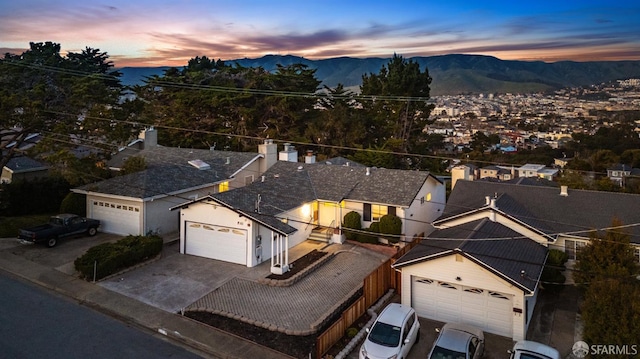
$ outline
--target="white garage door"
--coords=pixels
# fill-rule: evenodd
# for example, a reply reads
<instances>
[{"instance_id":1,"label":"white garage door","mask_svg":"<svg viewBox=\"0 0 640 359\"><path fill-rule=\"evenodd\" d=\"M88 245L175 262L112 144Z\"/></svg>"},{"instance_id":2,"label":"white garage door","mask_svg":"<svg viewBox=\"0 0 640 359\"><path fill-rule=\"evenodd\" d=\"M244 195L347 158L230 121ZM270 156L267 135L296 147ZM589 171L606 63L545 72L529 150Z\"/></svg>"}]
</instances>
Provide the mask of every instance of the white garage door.
<instances>
[{"instance_id":1,"label":"white garage door","mask_svg":"<svg viewBox=\"0 0 640 359\"><path fill-rule=\"evenodd\" d=\"M92 218L97 219L101 221L100 227L100 231L113 234L128 235L130 234L137 235L141 234L140 227L140 220L141 212L139 206L124 205L116 202L101 201L95 200L92 203L92 207L90 212Z\"/></svg>"},{"instance_id":2,"label":"white garage door","mask_svg":"<svg viewBox=\"0 0 640 359\"><path fill-rule=\"evenodd\" d=\"M422 278L414 277L412 281L412 304L418 315L426 318L444 322L464 323L476 326L488 332L512 338L513 333L512 316L512 296L507 294L445 282Z\"/></svg>"},{"instance_id":3,"label":"white garage door","mask_svg":"<svg viewBox=\"0 0 640 359\"><path fill-rule=\"evenodd\" d=\"M185 248L184 251L188 254L219 260L246 265L247 251L247 231L245 230L208 224L193 222L186 222Z\"/></svg>"}]
</instances>

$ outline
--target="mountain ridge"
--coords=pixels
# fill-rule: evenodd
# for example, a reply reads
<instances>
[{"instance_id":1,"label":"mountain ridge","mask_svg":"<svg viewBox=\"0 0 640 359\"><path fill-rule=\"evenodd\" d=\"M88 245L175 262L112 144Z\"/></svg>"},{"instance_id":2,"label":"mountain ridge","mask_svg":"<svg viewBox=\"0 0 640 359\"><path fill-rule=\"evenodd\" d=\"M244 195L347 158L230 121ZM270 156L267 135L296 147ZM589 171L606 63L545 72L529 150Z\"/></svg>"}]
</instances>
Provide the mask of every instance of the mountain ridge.
<instances>
[{"instance_id":1,"label":"mountain ridge","mask_svg":"<svg viewBox=\"0 0 640 359\"><path fill-rule=\"evenodd\" d=\"M548 91L564 87L576 87L587 86L621 79L640 78L640 60L575 62L565 61L550 63L539 61L503 60L491 56L477 55L450 54L425 57L404 58L418 63L422 71L427 68L432 79L431 96L483 93L524 93ZM290 55L266 55L255 59L247 58L223 61L227 64L236 64L246 67L262 67L270 71L275 70L279 64L284 66L301 63L316 71L316 76L325 86L334 87L340 83L349 88L358 88L361 84L363 75L372 73L377 74L383 66L387 65L391 58L363 58L340 57L316 60ZM123 73L122 83L126 85L142 84L145 76L160 75L169 67L125 67L117 69Z\"/></svg>"}]
</instances>

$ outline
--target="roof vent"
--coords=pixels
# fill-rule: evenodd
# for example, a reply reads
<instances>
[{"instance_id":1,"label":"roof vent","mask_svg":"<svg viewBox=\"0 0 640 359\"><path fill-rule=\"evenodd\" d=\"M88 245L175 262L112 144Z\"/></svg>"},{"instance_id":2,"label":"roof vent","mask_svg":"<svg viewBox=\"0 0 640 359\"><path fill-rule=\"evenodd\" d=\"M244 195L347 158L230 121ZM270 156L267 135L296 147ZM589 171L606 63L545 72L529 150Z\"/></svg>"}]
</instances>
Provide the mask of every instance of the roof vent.
<instances>
[{"instance_id":1,"label":"roof vent","mask_svg":"<svg viewBox=\"0 0 640 359\"><path fill-rule=\"evenodd\" d=\"M227 165L230 164L230 157L226 157L226 162L225 162Z\"/></svg>"},{"instance_id":2,"label":"roof vent","mask_svg":"<svg viewBox=\"0 0 640 359\"><path fill-rule=\"evenodd\" d=\"M366 169L366 174L368 177L371 173L371 170L368 166Z\"/></svg>"},{"instance_id":3,"label":"roof vent","mask_svg":"<svg viewBox=\"0 0 640 359\"><path fill-rule=\"evenodd\" d=\"M196 159L197 160L192 160L188 161L189 164L194 167L200 170L206 170L210 169L210 165L202 160Z\"/></svg>"},{"instance_id":4,"label":"roof vent","mask_svg":"<svg viewBox=\"0 0 640 359\"><path fill-rule=\"evenodd\" d=\"M568 196L568 186L564 185L563 185L561 186L560 187L560 195L562 196L566 196L564 197Z\"/></svg>"}]
</instances>

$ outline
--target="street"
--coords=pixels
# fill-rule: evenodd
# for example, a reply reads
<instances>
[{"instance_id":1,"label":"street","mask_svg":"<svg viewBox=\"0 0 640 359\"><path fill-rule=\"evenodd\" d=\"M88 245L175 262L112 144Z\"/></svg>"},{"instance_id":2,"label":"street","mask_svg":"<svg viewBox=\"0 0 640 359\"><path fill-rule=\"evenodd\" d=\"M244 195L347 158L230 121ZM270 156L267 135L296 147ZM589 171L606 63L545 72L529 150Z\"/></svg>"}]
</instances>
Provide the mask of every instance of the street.
<instances>
[{"instance_id":1,"label":"street","mask_svg":"<svg viewBox=\"0 0 640 359\"><path fill-rule=\"evenodd\" d=\"M100 313L55 294L18 280L0 271L0 287L2 291L0 298L0 338L1 358L127 358L201 358L187 350L125 324Z\"/></svg>"}]
</instances>

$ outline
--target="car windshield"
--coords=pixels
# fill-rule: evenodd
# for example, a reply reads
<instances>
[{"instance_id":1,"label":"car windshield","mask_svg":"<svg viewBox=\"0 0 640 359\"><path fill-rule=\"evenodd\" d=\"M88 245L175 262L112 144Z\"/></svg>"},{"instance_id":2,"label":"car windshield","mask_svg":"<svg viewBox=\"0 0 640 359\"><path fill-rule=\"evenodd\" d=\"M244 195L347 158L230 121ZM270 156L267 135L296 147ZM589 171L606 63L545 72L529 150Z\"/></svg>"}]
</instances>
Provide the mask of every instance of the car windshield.
<instances>
[{"instance_id":1,"label":"car windshield","mask_svg":"<svg viewBox=\"0 0 640 359\"><path fill-rule=\"evenodd\" d=\"M369 334L368 339L372 342L383 346L394 347L398 346L400 340L401 332L401 328L399 327L380 322L377 322L371 330Z\"/></svg>"},{"instance_id":2,"label":"car windshield","mask_svg":"<svg viewBox=\"0 0 640 359\"><path fill-rule=\"evenodd\" d=\"M548 357L541 354L525 353L521 353L519 358L522 359L549 359Z\"/></svg>"},{"instance_id":3,"label":"car windshield","mask_svg":"<svg viewBox=\"0 0 640 359\"><path fill-rule=\"evenodd\" d=\"M433 349L430 359L466 359L466 354L462 352L458 352L437 346Z\"/></svg>"}]
</instances>

